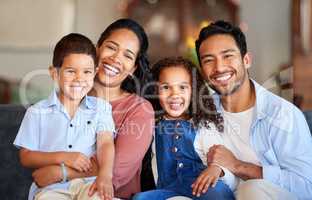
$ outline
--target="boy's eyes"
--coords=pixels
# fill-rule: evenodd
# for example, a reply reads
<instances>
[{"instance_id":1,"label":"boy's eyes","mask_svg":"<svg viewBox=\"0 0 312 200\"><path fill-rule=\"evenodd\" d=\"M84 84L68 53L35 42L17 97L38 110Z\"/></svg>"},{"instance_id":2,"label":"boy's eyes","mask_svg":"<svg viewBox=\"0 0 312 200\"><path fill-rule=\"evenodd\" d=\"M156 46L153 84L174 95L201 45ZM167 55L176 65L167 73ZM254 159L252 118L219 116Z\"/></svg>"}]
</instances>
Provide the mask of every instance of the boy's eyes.
<instances>
[{"instance_id":1,"label":"boy's eyes","mask_svg":"<svg viewBox=\"0 0 312 200\"><path fill-rule=\"evenodd\" d=\"M160 91L161 90L165 90L169 89L169 86L167 85L163 85L159 86Z\"/></svg>"}]
</instances>

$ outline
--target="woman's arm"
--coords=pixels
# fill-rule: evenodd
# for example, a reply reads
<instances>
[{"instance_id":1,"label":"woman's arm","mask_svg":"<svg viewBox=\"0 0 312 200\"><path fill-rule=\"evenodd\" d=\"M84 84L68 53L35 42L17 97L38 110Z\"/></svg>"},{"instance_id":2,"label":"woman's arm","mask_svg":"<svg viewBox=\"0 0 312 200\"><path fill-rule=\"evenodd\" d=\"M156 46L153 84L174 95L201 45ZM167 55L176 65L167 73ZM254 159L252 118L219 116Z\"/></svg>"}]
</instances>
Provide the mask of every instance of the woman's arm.
<instances>
[{"instance_id":1,"label":"woman's arm","mask_svg":"<svg viewBox=\"0 0 312 200\"><path fill-rule=\"evenodd\" d=\"M115 141L115 158L113 178L113 183L116 191L117 189L130 182L138 172L141 167L144 156L148 148L151 143L154 130L154 112L152 107L149 103L145 102L135 107L133 110L124 122L121 127L118 131L116 140Z\"/></svg>"}]
</instances>

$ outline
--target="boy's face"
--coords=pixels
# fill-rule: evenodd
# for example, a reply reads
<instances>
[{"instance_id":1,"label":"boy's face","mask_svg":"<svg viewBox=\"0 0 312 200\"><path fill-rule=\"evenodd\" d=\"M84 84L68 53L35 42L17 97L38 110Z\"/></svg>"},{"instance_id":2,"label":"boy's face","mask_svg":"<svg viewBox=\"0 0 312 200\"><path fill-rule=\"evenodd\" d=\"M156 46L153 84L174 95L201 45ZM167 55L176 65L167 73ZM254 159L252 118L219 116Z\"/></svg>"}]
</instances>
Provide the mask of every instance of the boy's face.
<instances>
[{"instance_id":1,"label":"boy's face","mask_svg":"<svg viewBox=\"0 0 312 200\"><path fill-rule=\"evenodd\" d=\"M158 91L160 104L166 113L166 117L170 119L182 119L185 117L185 113L190 105L192 88L191 83L191 75L186 69L181 66L173 66L171 67L167 67L161 70L160 75L159 73Z\"/></svg>"},{"instance_id":2,"label":"boy's face","mask_svg":"<svg viewBox=\"0 0 312 200\"><path fill-rule=\"evenodd\" d=\"M59 97L62 103L65 101L79 101L90 91L93 86L94 78L96 72L94 67L95 65L94 61L90 55L84 54L69 54L64 58L62 66L60 68L50 67L50 73L54 81L56 81L60 89L59 93Z\"/></svg>"}]
</instances>

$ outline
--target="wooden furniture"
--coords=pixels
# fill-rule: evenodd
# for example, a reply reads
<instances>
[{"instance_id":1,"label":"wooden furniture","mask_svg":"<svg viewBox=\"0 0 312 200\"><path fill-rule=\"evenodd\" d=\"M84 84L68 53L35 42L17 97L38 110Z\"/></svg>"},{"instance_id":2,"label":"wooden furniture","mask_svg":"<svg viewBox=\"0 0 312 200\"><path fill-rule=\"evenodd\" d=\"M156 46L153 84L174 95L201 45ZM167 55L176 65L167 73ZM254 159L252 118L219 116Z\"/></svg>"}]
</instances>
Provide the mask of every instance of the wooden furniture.
<instances>
[{"instance_id":1,"label":"wooden furniture","mask_svg":"<svg viewBox=\"0 0 312 200\"><path fill-rule=\"evenodd\" d=\"M151 62L152 63L161 58L171 56L184 56L190 48L194 48L195 39L197 38L202 25L207 24L212 21L219 19L223 19L234 23L238 23L238 1L230 0L148 0L128 0L126 5L123 5L124 9L124 16L134 19L143 25L149 37L150 46L149 50L149 54Z\"/></svg>"},{"instance_id":2,"label":"wooden furniture","mask_svg":"<svg viewBox=\"0 0 312 200\"><path fill-rule=\"evenodd\" d=\"M299 106L303 110L312 110L312 0L292 0L292 56L292 62L294 77L293 76L294 99L295 104L299 99L301 102Z\"/></svg>"}]
</instances>

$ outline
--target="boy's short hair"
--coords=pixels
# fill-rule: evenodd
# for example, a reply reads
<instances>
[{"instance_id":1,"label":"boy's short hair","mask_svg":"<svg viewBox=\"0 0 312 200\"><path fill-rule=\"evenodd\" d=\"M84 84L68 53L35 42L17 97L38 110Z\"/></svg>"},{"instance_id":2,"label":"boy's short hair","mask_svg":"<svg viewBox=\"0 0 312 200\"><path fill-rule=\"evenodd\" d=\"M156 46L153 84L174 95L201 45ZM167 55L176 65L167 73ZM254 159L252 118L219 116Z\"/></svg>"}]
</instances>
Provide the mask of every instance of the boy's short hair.
<instances>
[{"instance_id":1,"label":"boy's short hair","mask_svg":"<svg viewBox=\"0 0 312 200\"><path fill-rule=\"evenodd\" d=\"M85 54L91 56L94 62L96 68L97 64L96 49L94 45L90 39L83 35L78 33L70 33L62 38L56 45L54 49L53 56L53 66L57 68L59 68L63 65L64 58L70 54Z\"/></svg>"}]
</instances>

